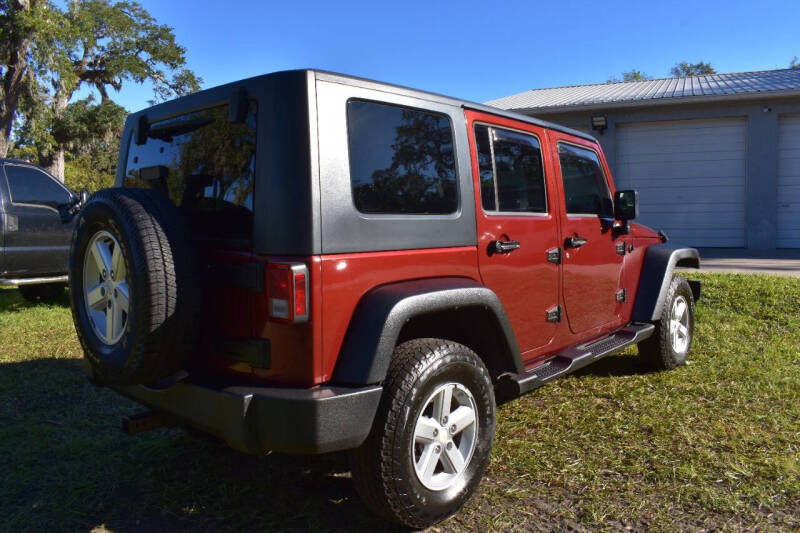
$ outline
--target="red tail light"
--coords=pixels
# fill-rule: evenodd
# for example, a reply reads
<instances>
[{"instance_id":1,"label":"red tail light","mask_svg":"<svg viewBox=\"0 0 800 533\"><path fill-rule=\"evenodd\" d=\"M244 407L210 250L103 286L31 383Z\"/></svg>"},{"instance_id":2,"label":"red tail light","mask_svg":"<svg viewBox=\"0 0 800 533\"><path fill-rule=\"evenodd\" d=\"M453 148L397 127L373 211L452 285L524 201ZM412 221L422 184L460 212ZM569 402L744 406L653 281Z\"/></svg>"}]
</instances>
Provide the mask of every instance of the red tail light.
<instances>
[{"instance_id":1,"label":"red tail light","mask_svg":"<svg viewBox=\"0 0 800 533\"><path fill-rule=\"evenodd\" d=\"M308 271L305 263L268 263L267 268L267 292L269 317L281 322L300 323L308 322Z\"/></svg>"}]
</instances>

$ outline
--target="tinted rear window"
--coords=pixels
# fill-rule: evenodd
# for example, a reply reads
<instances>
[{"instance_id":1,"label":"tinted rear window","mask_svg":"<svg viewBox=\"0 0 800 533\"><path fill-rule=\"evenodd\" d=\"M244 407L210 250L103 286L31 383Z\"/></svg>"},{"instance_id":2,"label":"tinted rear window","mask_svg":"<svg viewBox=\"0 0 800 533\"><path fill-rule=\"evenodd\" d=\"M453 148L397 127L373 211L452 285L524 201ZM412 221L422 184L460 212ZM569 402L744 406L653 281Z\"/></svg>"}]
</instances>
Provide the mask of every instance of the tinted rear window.
<instances>
[{"instance_id":1,"label":"tinted rear window","mask_svg":"<svg viewBox=\"0 0 800 533\"><path fill-rule=\"evenodd\" d=\"M125 178L125 186L161 189L186 215L196 236L234 240L248 240L252 238L256 142L256 105L252 102L243 123L229 123L227 105L194 112L151 124L147 143L138 146L132 139L128 155Z\"/></svg>"},{"instance_id":2,"label":"tinted rear window","mask_svg":"<svg viewBox=\"0 0 800 533\"><path fill-rule=\"evenodd\" d=\"M347 103L350 167L353 199L358 211L371 214L453 214L458 209L457 182L452 128L448 117L442 114L390 105L354 100Z\"/></svg>"}]
</instances>

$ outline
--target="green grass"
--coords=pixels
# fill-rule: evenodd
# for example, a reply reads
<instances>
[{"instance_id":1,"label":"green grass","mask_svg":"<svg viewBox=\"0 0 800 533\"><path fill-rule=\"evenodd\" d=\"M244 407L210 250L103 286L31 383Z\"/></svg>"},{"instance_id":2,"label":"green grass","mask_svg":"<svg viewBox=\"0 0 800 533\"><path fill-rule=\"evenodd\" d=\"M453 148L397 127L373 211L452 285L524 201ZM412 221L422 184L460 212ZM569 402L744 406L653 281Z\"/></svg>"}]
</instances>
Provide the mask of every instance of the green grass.
<instances>
[{"instance_id":1,"label":"green grass","mask_svg":"<svg viewBox=\"0 0 800 533\"><path fill-rule=\"evenodd\" d=\"M435 528L443 531L524 529L529 530L793 530L800 527L800 279L743 275L698 275L705 285L697 310L696 336L690 365L668 373L646 373L632 349L500 407L493 460L479 491L462 512ZM138 408L112 391L88 385L78 365L80 355L66 298L51 305L25 303L16 290L0 290L0 530L136 531L288 529L343 530L382 528L362 507L353 489L344 456L296 457L275 454L259 458L242 455L218 443L168 428L129 438L119 432L119 418Z\"/></svg>"}]
</instances>

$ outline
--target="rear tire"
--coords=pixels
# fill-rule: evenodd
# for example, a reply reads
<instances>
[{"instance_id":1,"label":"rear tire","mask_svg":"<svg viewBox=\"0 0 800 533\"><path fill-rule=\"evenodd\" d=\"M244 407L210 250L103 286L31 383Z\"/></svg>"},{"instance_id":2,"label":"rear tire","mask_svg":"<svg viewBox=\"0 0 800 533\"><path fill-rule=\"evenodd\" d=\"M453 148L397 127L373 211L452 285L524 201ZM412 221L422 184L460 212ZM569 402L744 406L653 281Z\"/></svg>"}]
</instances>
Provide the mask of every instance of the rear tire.
<instances>
[{"instance_id":1,"label":"rear tire","mask_svg":"<svg viewBox=\"0 0 800 533\"><path fill-rule=\"evenodd\" d=\"M114 188L98 191L82 210L74 232L70 254L70 294L73 317L78 335L86 357L101 382L117 385L126 385L153 382L170 376L182 367L192 350L199 329L200 287L188 231L177 208L160 192L141 189Z\"/></svg>"},{"instance_id":2,"label":"rear tire","mask_svg":"<svg viewBox=\"0 0 800 533\"><path fill-rule=\"evenodd\" d=\"M655 332L647 339L639 343L638 348L640 355L650 367L656 370L669 370L686 364L693 337L695 304L692 291L687 281L683 277L675 276L672 280L662 307L660 319L655 322Z\"/></svg>"},{"instance_id":3,"label":"rear tire","mask_svg":"<svg viewBox=\"0 0 800 533\"><path fill-rule=\"evenodd\" d=\"M18 286L18 289L24 299L31 302L51 301L64 294L65 283L47 283L46 284L26 285L22 285Z\"/></svg>"},{"instance_id":4,"label":"rear tire","mask_svg":"<svg viewBox=\"0 0 800 533\"><path fill-rule=\"evenodd\" d=\"M411 528L424 528L442 520L459 510L475 491L488 465L495 431L495 402L492 384L488 371L478 356L466 346L440 339L415 339L397 346L384 384L384 393L367 442L349 454L355 486L367 506L379 516Z\"/></svg>"}]
</instances>

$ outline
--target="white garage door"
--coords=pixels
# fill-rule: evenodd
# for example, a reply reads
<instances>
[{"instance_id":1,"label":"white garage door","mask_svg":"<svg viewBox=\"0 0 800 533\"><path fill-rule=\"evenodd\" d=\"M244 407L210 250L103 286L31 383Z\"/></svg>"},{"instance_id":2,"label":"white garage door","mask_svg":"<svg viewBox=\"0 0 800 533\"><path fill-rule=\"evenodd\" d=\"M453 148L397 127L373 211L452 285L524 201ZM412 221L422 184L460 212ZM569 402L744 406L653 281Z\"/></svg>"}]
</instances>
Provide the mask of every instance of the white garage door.
<instances>
[{"instance_id":1,"label":"white garage door","mask_svg":"<svg viewBox=\"0 0 800 533\"><path fill-rule=\"evenodd\" d=\"M781 248L800 248L800 115L788 115L779 118L779 147L778 170L778 205L777 228L777 246Z\"/></svg>"},{"instance_id":2,"label":"white garage door","mask_svg":"<svg viewBox=\"0 0 800 533\"><path fill-rule=\"evenodd\" d=\"M681 245L716 247L741 247L745 245L746 122L744 118L729 119L687 120L621 124L617 126L617 155L614 178L618 189L638 189L640 201L640 222L651 227L664 230L671 242Z\"/></svg>"}]
</instances>

